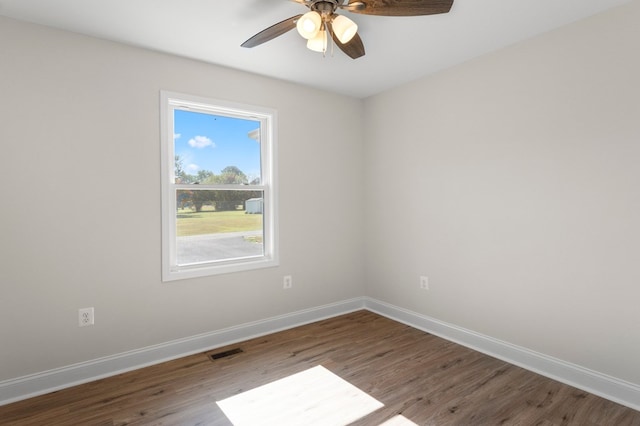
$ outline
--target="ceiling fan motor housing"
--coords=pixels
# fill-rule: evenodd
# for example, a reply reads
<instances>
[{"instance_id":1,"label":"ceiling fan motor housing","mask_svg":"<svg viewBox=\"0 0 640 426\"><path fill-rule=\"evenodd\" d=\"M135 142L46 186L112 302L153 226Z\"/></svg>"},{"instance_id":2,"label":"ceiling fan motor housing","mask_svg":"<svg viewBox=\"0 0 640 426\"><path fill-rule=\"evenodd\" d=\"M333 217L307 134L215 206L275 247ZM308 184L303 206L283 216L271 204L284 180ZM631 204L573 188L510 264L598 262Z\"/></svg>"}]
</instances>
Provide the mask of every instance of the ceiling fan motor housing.
<instances>
[{"instance_id":1,"label":"ceiling fan motor housing","mask_svg":"<svg viewBox=\"0 0 640 426\"><path fill-rule=\"evenodd\" d=\"M338 6L338 0L317 0L310 3L309 5L310 9L317 12L325 19L330 16L334 13Z\"/></svg>"}]
</instances>

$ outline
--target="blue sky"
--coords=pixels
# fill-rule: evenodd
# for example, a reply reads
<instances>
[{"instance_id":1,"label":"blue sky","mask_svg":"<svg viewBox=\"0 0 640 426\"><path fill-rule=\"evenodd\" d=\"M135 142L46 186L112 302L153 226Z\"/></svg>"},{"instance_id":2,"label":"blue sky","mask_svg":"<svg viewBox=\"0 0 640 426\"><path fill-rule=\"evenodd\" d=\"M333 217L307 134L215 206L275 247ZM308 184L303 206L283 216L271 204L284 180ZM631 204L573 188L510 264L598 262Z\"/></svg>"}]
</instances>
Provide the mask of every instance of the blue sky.
<instances>
[{"instance_id":1,"label":"blue sky","mask_svg":"<svg viewBox=\"0 0 640 426\"><path fill-rule=\"evenodd\" d=\"M236 166L246 174L250 180L260 175L260 145L256 140L249 138L248 133L260 127L259 121L241 119L176 109L174 116L174 130L175 154L181 156L184 172L194 175L201 170L209 170L216 174L228 166Z\"/></svg>"}]
</instances>

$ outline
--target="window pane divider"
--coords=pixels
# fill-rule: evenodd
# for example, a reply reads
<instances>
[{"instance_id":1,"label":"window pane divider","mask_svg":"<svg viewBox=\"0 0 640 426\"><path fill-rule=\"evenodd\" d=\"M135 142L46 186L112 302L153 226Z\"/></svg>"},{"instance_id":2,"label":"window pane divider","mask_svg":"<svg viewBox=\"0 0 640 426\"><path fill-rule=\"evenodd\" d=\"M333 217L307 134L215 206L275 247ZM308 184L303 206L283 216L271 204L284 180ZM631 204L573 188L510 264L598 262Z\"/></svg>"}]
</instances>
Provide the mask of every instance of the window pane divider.
<instances>
[{"instance_id":1,"label":"window pane divider","mask_svg":"<svg viewBox=\"0 0 640 426\"><path fill-rule=\"evenodd\" d=\"M215 190L254 191L262 191L266 190L267 186L263 185L253 185L231 184L173 184L176 190Z\"/></svg>"}]
</instances>

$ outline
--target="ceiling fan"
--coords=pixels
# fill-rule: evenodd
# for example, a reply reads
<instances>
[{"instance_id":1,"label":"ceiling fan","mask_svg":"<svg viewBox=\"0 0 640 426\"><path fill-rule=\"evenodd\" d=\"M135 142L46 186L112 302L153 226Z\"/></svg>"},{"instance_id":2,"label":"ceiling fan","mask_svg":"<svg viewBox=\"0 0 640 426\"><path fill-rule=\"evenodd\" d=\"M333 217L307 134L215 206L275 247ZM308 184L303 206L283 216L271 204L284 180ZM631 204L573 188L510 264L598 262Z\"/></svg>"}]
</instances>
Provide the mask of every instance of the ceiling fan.
<instances>
[{"instance_id":1,"label":"ceiling fan","mask_svg":"<svg viewBox=\"0 0 640 426\"><path fill-rule=\"evenodd\" d=\"M320 52L326 52L329 37L346 54L353 59L357 59L365 54L364 44L357 33L357 25L350 19L335 12L339 9L358 14L386 16L416 16L446 13L450 11L454 0L307 0L290 0L310 8L309 12L297 15L275 24L256 34L240 45L249 48L260 45L296 28L301 36L307 39L307 47L312 50Z\"/></svg>"}]
</instances>

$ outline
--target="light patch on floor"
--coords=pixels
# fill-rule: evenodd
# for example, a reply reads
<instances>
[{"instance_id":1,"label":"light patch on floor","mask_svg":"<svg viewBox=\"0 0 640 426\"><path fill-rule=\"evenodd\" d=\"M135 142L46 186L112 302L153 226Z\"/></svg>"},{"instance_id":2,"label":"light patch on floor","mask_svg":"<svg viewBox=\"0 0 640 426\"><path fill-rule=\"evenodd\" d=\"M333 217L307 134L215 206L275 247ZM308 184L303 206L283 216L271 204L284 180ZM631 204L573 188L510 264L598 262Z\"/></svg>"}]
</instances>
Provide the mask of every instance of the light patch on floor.
<instances>
[{"instance_id":1,"label":"light patch on floor","mask_svg":"<svg viewBox=\"0 0 640 426\"><path fill-rule=\"evenodd\" d=\"M401 415L398 415L394 417L379 425L380 426L418 426L417 424L411 421L405 417Z\"/></svg>"},{"instance_id":2,"label":"light patch on floor","mask_svg":"<svg viewBox=\"0 0 640 426\"><path fill-rule=\"evenodd\" d=\"M235 426L276 425L302 425L345 426L371 413L385 405L320 365L312 368L217 402L224 413ZM389 425L405 425L402 423L389 423Z\"/></svg>"}]
</instances>

